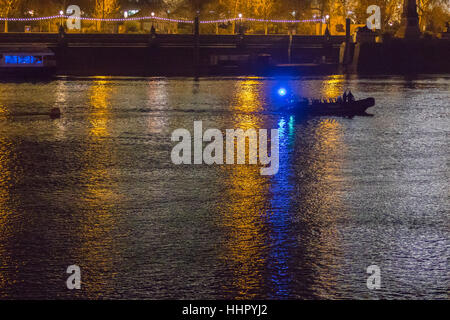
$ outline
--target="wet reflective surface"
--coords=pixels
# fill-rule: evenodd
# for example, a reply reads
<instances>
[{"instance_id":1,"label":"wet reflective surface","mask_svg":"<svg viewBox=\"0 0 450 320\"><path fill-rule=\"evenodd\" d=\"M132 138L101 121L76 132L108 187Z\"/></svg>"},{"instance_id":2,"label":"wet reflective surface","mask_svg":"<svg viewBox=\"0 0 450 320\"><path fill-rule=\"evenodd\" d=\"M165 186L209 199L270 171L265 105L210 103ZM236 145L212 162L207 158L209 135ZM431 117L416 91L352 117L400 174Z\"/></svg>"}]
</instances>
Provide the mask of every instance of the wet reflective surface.
<instances>
[{"instance_id":1,"label":"wet reflective surface","mask_svg":"<svg viewBox=\"0 0 450 320\"><path fill-rule=\"evenodd\" d=\"M449 98L450 80L448 76L354 78L334 77L279 80L255 78L219 79L116 79L101 78L57 81L32 85L0 83L0 298L91 298L195 299L392 298L448 298L449 216L448 212ZM171 134L177 127L192 130L195 120L203 120L203 127L221 129L278 128L280 133L280 170L276 176L262 176L258 166L205 165L175 166L170 162ZM375 116L350 119L328 117L307 119L284 113L275 94L280 87L308 97L334 97L349 87L358 98L375 97L378 105L369 111ZM66 268L74 263L82 268L82 291L69 291L66 287ZM375 264L381 268L382 289L374 291L367 289L367 267ZM62 119L51 120L44 114L54 107L61 107Z\"/></svg>"}]
</instances>

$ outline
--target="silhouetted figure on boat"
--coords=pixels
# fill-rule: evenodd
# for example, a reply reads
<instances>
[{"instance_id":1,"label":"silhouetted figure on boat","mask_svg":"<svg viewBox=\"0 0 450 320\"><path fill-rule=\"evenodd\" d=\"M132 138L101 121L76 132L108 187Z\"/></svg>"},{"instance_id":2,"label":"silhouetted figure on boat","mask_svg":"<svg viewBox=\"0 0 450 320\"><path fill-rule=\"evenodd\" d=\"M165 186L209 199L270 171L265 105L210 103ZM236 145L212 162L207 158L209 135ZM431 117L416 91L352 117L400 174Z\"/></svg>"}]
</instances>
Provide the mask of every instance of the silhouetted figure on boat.
<instances>
[{"instance_id":1,"label":"silhouetted figure on boat","mask_svg":"<svg viewBox=\"0 0 450 320\"><path fill-rule=\"evenodd\" d=\"M343 102L346 103L347 101L348 95L346 90L343 95Z\"/></svg>"},{"instance_id":2,"label":"silhouetted figure on boat","mask_svg":"<svg viewBox=\"0 0 450 320\"><path fill-rule=\"evenodd\" d=\"M349 91L347 98L348 96L348 102L354 102L355 100L354 96L350 90Z\"/></svg>"}]
</instances>

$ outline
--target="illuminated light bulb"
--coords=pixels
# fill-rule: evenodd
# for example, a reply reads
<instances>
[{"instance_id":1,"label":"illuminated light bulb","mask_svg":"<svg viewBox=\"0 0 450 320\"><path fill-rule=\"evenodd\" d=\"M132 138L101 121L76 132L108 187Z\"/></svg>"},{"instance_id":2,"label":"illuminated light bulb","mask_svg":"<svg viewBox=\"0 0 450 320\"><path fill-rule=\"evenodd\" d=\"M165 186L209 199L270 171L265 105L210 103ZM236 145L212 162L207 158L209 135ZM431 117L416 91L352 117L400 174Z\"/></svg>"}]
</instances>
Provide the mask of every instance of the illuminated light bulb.
<instances>
[{"instance_id":1,"label":"illuminated light bulb","mask_svg":"<svg viewBox=\"0 0 450 320\"><path fill-rule=\"evenodd\" d=\"M243 17L242 13L239 13L238 17L241 19Z\"/></svg>"}]
</instances>

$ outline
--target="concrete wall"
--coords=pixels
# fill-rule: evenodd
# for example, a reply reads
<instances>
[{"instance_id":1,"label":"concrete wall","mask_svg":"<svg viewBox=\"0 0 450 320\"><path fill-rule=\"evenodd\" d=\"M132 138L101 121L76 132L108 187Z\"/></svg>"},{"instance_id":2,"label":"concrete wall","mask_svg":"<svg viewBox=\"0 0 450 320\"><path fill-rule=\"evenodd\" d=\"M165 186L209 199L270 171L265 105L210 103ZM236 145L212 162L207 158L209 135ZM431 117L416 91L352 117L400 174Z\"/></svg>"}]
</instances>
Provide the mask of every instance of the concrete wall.
<instances>
[{"instance_id":1,"label":"concrete wall","mask_svg":"<svg viewBox=\"0 0 450 320\"><path fill-rule=\"evenodd\" d=\"M151 35L139 34L134 35L124 34L66 34L63 38L59 38L57 34L0 34L0 46L26 46L32 44L39 44L53 48L57 55L58 69L59 74L68 75L122 75L139 76L178 75L209 74L211 63L217 55L241 55L248 56L247 63L240 63L232 72L239 74L248 74L259 73L258 56L263 54L270 55L273 64L288 63L289 36L271 35L273 36L251 35L242 37L235 35L201 35L197 38L192 35L158 35L153 39ZM312 63L320 60L325 54L328 62L338 64L339 46L345 37L332 37L330 41L326 42L324 36L294 36L292 40L291 63ZM228 66L224 72L233 69ZM222 72L216 68L215 71Z\"/></svg>"},{"instance_id":2,"label":"concrete wall","mask_svg":"<svg viewBox=\"0 0 450 320\"><path fill-rule=\"evenodd\" d=\"M450 41L439 40L435 39L412 41L406 41L399 39L396 39L382 43L366 43L356 46L355 51L354 61L357 73L450 73Z\"/></svg>"}]
</instances>

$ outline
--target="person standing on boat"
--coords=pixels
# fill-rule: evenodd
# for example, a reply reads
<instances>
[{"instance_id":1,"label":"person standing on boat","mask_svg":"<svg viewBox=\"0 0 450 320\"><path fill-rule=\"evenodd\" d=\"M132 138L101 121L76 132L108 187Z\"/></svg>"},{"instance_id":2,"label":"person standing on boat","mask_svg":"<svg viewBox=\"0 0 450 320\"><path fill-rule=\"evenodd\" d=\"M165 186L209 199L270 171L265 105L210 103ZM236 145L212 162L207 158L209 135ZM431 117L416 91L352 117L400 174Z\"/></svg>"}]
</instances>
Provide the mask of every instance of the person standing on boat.
<instances>
[{"instance_id":1,"label":"person standing on boat","mask_svg":"<svg viewBox=\"0 0 450 320\"><path fill-rule=\"evenodd\" d=\"M349 90L348 96L348 100L349 102L353 102L355 100L353 94L352 95L351 90Z\"/></svg>"},{"instance_id":2,"label":"person standing on boat","mask_svg":"<svg viewBox=\"0 0 450 320\"><path fill-rule=\"evenodd\" d=\"M346 103L347 101L348 95L347 94L347 90L346 90L343 95L343 102Z\"/></svg>"}]
</instances>

